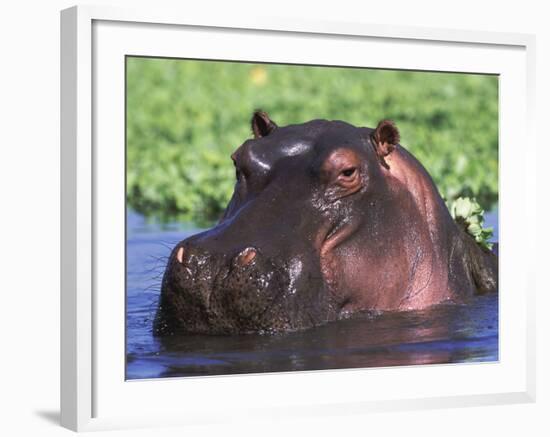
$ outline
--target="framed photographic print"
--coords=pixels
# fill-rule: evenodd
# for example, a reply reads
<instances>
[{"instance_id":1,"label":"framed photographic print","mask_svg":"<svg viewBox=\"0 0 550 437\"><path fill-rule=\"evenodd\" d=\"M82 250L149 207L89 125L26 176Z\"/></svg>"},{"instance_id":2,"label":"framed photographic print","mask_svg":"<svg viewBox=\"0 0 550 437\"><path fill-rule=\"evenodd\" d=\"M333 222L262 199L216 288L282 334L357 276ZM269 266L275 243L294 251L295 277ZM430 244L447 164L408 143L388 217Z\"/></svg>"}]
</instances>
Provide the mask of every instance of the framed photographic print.
<instances>
[{"instance_id":1,"label":"framed photographic print","mask_svg":"<svg viewBox=\"0 0 550 437\"><path fill-rule=\"evenodd\" d=\"M529 243L518 229L534 220L527 205L535 196L534 172L525 159L535 146L532 133L534 39L525 35L393 27L356 23L282 22L271 18L227 22L220 18L80 6L62 11L62 425L77 430L214 422L255 417L371 411L529 401L534 399L534 309Z\"/></svg>"}]
</instances>

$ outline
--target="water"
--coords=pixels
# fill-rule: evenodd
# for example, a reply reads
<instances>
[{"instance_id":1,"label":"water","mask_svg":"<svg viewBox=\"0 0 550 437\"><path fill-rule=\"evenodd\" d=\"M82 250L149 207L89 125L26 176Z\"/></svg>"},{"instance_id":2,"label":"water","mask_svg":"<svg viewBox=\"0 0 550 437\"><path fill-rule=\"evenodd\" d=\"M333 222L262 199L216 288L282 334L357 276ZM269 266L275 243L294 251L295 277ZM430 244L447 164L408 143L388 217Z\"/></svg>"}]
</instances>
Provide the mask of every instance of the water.
<instances>
[{"instance_id":1,"label":"water","mask_svg":"<svg viewBox=\"0 0 550 437\"><path fill-rule=\"evenodd\" d=\"M127 379L309 370L491 361L498 361L498 295L493 294L476 298L468 305L441 305L422 311L384 314L376 317L367 316L334 322L318 328L288 334L219 336L187 335L159 338L152 337L152 327L166 258L175 244L186 237L196 233L196 229L178 225L161 226L148 223L139 215L129 211L127 225ZM486 219L486 224L495 227L494 241L498 241L498 215L491 212Z\"/></svg>"}]
</instances>

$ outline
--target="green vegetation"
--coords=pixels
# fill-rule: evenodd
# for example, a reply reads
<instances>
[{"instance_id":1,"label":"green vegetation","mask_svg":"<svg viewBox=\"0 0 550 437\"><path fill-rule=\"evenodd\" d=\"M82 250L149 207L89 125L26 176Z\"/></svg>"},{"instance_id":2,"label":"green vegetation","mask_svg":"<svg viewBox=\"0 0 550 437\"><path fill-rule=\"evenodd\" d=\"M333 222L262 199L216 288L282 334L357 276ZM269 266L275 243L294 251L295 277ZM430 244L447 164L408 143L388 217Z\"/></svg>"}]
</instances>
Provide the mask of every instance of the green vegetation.
<instances>
[{"instance_id":1,"label":"green vegetation","mask_svg":"<svg viewBox=\"0 0 550 437\"><path fill-rule=\"evenodd\" d=\"M450 212L452 216L458 223L463 225L465 230L474 237L477 243L489 250L492 248L492 243L489 242L493 234L493 227L484 228L484 212L478 202L474 199L460 197L453 201L449 207Z\"/></svg>"},{"instance_id":2,"label":"green vegetation","mask_svg":"<svg viewBox=\"0 0 550 437\"><path fill-rule=\"evenodd\" d=\"M498 200L498 81L495 76L276 65L142 58L129 57L127 61L127 198L129 206L146 215L167 220L185 220L208 226L220 216L232 192L235 172L229 154L251 135L249 122L253 109L262 108L280 125L303 122L314 118L341 119L356 125L374 127L381 118L393 118L401 132L401 141L428 169L443 196L449 201L462 196L475 197L486 210L493 208Z\"/></svg>"}]
</instances>

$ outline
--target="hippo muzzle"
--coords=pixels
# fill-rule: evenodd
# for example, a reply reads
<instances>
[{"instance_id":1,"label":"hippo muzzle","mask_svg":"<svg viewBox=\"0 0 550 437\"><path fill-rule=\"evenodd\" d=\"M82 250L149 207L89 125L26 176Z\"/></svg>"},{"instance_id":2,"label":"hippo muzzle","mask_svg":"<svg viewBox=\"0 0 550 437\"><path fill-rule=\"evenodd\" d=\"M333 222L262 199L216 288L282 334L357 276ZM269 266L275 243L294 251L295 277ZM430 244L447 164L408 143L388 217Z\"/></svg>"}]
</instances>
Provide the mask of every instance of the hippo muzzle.
<instances>
[{"instance_id":1,"label":"hippo muzzle","mask_svg":"<svg viewBox=\"0 0 550 437\"><path fill-rule=\"evenodd\" d=\"M225 236L241 239L244 235L222 224L213 229L191 237L179 243L171 253L163 279L161 297L153 331L159 336L178 332L212 334L280 332L306 328L326 319L327 306L324 301L323 285L318 260L312 255L315 251L302 249L295 253L283 252L284 256L273 251L273 244L265 248L255 244L229 244Z\"/></svg>"},{"instance_id":2,"label":"hippo muzzle","mask_svg":"<svg viewBox=\"0 0 550 437\"><path fill-rule=\"evenodd\" d=\"M162 285L165 295L169 297L169 307L157 317L155 330L158 334L168 331L174 326L178 326L182 332L218 334L236 332L242 333L275 330L282 330L290 328L291 322L288 316L282 315L281 307L283 294L292 294L289 288L291 284L290 271L284 262L267 258L259 249L249 246L232 253L209 253L199 247L193 246L191 241L185 240L176 247L171 254Z\"/></svg>"}]
</instances>

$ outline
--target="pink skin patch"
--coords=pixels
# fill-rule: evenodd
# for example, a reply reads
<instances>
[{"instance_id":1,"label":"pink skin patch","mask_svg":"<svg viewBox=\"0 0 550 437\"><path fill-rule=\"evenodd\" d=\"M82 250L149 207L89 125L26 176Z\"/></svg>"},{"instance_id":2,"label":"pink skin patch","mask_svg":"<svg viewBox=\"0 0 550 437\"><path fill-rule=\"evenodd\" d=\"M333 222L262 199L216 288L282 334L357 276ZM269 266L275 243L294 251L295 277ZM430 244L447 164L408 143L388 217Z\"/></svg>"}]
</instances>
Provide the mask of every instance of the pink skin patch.
<instances>
[{"instance_id":1,"label":"pink skin patch","mask_svg":"<svg viewBox=\"0 0 550 437\"><path fill-rule=\"evenodd\" d=\"M440 238L441 233L438 229L442 222L440 216L439 195L433 186L431 182L417 164L406 157L398 147L391 153L384 158L389 168L383 170L386 176L395 179L395 183L401 184L410 192L421 215L426 221L425 225L429 234L432 248L445 247ZM402 309L423 307L433 304L432 299L426 299L426 296L451 296L451 291L448 287L448 266L445 259L440 256L433 250L425 254L425 260L418 265L412 285L406 299L401 304ZM438 289L438 293L432 293L434 289Z\"/></svg>"},{"instance_id":2,"label":"pink skin patch","mask_svg":"<svg viewBox=\"0 0 550 437\"><path fill-rule=\"evenodd\" d=\"M177 252L176 254L176 258L179 263L181 264L183 263L184 253L184 248L182 247L180 247Z\"/></svg>"},{"instance_id":3,"label":"pink skin patch","mask_svg":"<svg viewBox=\"0 0 550 437\"><path fill-rule=\"evenodd\" d=\"M257 254L256 250L252 248L246 248L237 256L236 261L237 264L242 267L249 265L255 258Z\"/></svg>"}]
</instances>

